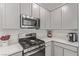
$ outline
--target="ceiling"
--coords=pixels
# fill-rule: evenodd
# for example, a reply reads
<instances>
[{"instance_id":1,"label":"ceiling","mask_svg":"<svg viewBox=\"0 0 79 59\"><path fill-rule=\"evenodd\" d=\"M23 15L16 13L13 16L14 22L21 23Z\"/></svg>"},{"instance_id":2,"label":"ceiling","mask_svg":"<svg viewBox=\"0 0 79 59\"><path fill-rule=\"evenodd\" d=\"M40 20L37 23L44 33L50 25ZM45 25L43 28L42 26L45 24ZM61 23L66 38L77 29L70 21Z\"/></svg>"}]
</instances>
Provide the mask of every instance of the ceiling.
<instances>
[{"instance_id":1,"label":"ceiling","mask_svg":"<svg viewBox=\"0 0 79 59\"><path fill-rule=\"evenodd\" d=\"M62 3L38 3L40 6L50 11L64 4Z\"/></svg>"}]
</instances>

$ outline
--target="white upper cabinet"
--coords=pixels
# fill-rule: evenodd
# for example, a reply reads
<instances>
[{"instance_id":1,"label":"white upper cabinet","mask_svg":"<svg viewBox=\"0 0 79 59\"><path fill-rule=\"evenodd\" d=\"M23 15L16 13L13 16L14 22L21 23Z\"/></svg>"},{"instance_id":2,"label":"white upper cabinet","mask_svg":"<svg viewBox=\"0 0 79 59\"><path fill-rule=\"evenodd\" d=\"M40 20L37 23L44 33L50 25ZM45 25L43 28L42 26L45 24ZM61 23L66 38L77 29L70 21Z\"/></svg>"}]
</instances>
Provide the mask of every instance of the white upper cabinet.
<instances>
[{"instance_id":1,"label":"white upper cabinet","mask_svg":"<svg viewBox=\"0 0 79 59\"><path fill-rule=\"evenodd\" d=\"M32 10L32 4L30 3L22 3L20 4L21 6L20 5L21 10L21 14L25 14L29 16L31 16Z\"/></svg>"},{"instance_id":2,"label":"white upper cabinet","mask_svg":"<svg viewBox=\"0 0 79 59\"><path fill-rule=\"evenodd\" d=\"M46 22L45 20L46 29L51 29L51 24L50 13L48 10L45 10L45 14Z\"/></svg>"},{"instance_id":3,"label":"white upper cabinet","mask_svg":"<svg viewBox=\"0 0 79 59\"><path fill-rule=\"evenodd\" d=\"M79 30L79 2L78 4L78 32Z\"/></svg>"},{"instance_id":4,"label":"white upper cabinet","mask_svg":"<svg viewBox=\"0 0 79 59\"><path fill-rule=\"evenodd\" d=\"M20 18L19 5L18 3L6 3L4 4L3 5L3 28L8 29L19 29L20 27Z\"/></svg>"},{"instance_id":5,"label":"white upper cabinet","mask_svg":"<svg viewBox=\"0 0 79 59\"><path fill-rule=\"evenodd\" d=\"M41 29L50 29L51 25L50 22L51 24L50 17L50 12L47 10L41 7L40 8L40 23Z\"/></svg>"},{"instance_id":6,"label":"white upper cabinet","mask_svg":"<svg viewBox=\"0 0 79 59\"><path fill-rule=\"evenodd\" d=\"M77 29L77 15L78 17L77 12L77 4L67 4L63 6L62 9L62 29Z\"/></svg>"},{"instance_id":7,"label":"white upper cabinet","mask_svg":"<svg viewBox=\"0 0 79 59\"><path fill-rule=\"evenodd\" d=\"M41 29L45 29L46 28L46 24L45 26L46 22L45 23L46 20L46 14L45 16L46 12L45 14L45 9L41 7L40 8L40 27Z\"/></svg>"},{"instance_id":8,"label":"white upper cabinet","mask_svg":"<svg viewBox=\"0 0 79 59\"><path fill-rule=\"evenodd\" d=\"M51 12L51 29L61 29L61 8L59 8Z\"/></svg>"},{"instance_id":9,"label":"white upper cabinet","mask_svg":"<svg viewBox=\"0 0 79 59\"><path fill-rule=\"evenodd\" d=\"M2 7L2 3L0 3L0 24L2 24L2 11L3 11ZM0 25L0 30L2 26L3 25Z\"/></svg>"},{"instance_id":10,"label":"white upper cabinet","mask_svg":"<svg viewBox=\"0 0 79 59\"><path fill-rule=\"evenodd\" d=\"M39 14L40 10L39 12L40 8L39 5L35 4L32 4L32 16L38 18L39 18Z\"/></svg>"}]
</instances>

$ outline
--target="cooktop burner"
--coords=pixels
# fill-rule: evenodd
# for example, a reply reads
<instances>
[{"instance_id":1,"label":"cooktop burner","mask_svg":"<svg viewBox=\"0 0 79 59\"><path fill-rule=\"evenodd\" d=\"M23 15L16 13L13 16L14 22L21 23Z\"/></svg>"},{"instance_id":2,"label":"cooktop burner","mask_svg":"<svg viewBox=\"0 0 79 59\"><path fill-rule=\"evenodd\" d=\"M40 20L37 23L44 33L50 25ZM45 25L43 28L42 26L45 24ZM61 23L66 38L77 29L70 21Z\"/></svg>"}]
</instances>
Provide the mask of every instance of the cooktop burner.
<instances>
[{"instance_id":1,"label":"cooktop burner","mask_svg":"<svg viewBox=\"0 0 79 59\"><path fill-rule=\"evenodd\" d=\"M20 37L19 42L24 49L35 46L42 44L44 44L44 41L41 40L34 37L30 37L28 38L21 38Z\"/></svg>"}]
</instances>

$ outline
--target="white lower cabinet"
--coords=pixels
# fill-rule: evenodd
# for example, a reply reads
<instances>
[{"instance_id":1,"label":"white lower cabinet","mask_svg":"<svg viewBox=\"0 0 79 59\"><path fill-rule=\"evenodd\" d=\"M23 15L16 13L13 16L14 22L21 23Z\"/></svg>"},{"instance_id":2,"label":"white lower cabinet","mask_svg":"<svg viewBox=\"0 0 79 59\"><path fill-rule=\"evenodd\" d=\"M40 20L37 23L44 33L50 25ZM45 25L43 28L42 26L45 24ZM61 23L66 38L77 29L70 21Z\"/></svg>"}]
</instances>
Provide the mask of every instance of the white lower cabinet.
<instances>
[{"instance_id":1,"label":"white lower cabinet","mask_svg":"<svg viewBox=\"0 0 79 59\"><path fill-rule=\"evenodd\" d=\"M64 56L77 56L77 52L72 51L70 50L64 49Z\"/></svg>"},{"instance_id":2,"label":"white lower cabinet","mask_svg":"<svg viewBox=\"0 0 79 59\"><path fill-rule=\"evenodd\" d=\"M44 45L46 46L45 49L45 56L51 56L51 42L48 42Z\"/></svg>"},{"instance_id":3,"label":"white lower cabinet","mask_svg":"<svg viewBox=\"0 0 79 59\"><path fill-rule=\"evenodd\" d=\"M62 48L58 46L54 46L54 56L63 56L63 48Z\"/></svg>"},{"instance_id":4,"label":"white lower cabinet","mask_svg":"<svg viewBox=\"0 0 79 59\"><path fill-rule=\"evenodd\" d=\"M72 46L68 45L57 42L53 42L54 46L55 47L51 47L54 49L53 55L54 53L54 56L77 56L78 54L78 50L77 49L79 48Z\"/></svg>"},{"instance_id":5,"label":"white lower cabinet","mask_svg":"<svg viewBox=\"0 0 79 59\"><path fill-rule=\"evenodd\" d=\"M79 55L79 47L78 49L78 57Z\"/></svg>"}]
</instances>

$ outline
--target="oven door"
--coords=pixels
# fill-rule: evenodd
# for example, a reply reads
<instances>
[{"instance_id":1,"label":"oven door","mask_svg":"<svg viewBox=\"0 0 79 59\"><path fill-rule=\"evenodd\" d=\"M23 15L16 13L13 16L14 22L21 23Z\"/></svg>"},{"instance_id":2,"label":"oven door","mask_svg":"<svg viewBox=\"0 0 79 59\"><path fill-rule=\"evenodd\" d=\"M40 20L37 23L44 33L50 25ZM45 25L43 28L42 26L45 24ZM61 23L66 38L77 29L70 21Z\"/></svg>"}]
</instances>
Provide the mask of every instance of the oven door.
<instances>
[{"instance_id":1,"label":"oven door","mask_svg":"<svg viewBox=\"0 0 79 59\"><path fill-rule=\"evenodd\" d=\"M29 56L45 56L45 48L41 50Z\"/></svg>"},{"instance_id":2,"label":"oven door","mask_svg":"<svg viewBox=\"0 0 79 59\"><path fill-rule=\"evenodd\" d=\"M25 49L22 53L23 56L45 56L45 46L43 46L41 47L33 49L35 48L29 49L28 48L26 52Z\"/></svg>"}]
</instances>

